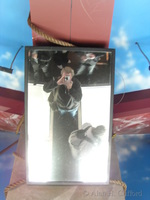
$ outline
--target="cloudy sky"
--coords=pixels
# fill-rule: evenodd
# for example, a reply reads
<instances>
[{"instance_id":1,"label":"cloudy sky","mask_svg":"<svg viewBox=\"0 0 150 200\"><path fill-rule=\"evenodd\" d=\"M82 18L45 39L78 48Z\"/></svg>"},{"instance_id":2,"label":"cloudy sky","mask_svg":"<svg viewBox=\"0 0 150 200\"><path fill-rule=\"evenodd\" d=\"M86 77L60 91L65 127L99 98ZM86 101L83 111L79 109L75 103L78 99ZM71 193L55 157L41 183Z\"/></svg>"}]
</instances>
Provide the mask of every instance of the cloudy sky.
<instances>
[{"instance_id":1,"label":"cloudy sky","mask_svg":"<svg viewBox=\"0 0 150 200\"><path fill-rule=\"evenodd\" d=\"M142 3L138 0L129 0L123 1L115 0L114 12L112 22L111 33L109 47L116 49L115 80L115 94L139 90L146 89L150 87L150 72L148 69L149 66L147 61L138 48L135 42L139 43L142 49L150 60L150 36L149 17L150 0L143 0ZM29 6L29 1L23 0L20 2L17 0L0 0L0 23L2 28L0 32L0 65L4 66L9 68L12 60L15 54L21 45L25 46L32 45L32 36L30 27L27 24L27 20L30 9ZM12 75L0 72L0 85L3 87L24 91L24 47L19 53L13 65L14 70ZM5 11L7 7L7 13Z\"/></svg>"},{"instance_id":2,"label":"cloudy sky","mask_svg":"<svg viewBox=\"0 0 150 200\"><path fill-rule=\"evenodd\" d=\"M150 160L148 152L150 152L150 135L148 134L143 134L139 135L135 134L133 135L129 134L131 135L118 135L115 139L117 152L121 171L121 175L122 179L127 185L127 195L126 200L130 200L134 199L137 200L139 199L146 200L149 198L149 194L150 194L148 189L150 184ZM134 196L136 193L136 197Z\"/></svg>"},{"instance_id":3,"label":"cloudy sky","mask_svg":"<svg viewBox=\"0 0 150 200\"><path fill-rule=\"evenodd\" d=\"M150 15L149 9L150 7L150 0L124 0L126 1L115 0L114 12L113 15L110 39L109 48L116 48L115 69L115 94L123 93L150 88L150 71L148 70L149 64L138 48L138 46L134 43L137 42L150 60L150 21L149 23ZM150 135L126 135L124 136L117 136L116 143L120 166L121 170L122 180L126 182L128 187L128 191L135 192L139 192L137 197L132 196L127 196L126 200L137 199L147 200L149 191L150 179L150 160L147 153L150 152ZM32 36L30 27L27 24L27 20L30 9L29 6L29 0L0 0L0 22L1 26L0 33L0 66L4 66L9 68L17 50L19 49L21 45L26 46L32 45ZM11 74L0 72L0 86L17 90L24 91L24 48L22 48L19 53L13 65L13 74ZM9 151L6 157L1 156L0 161L0 176L4 175L5 165L12 165L12 160L6 158L10 157ZM9 177L4 177L8 179L6 181L8 185Z\"/></svg>"},{"instance_id":4,"label":"cloudy sky","mask_svg":"<svg viewBox=\"0 0 150 200\"><path fill-rule=\"evenodd\" d=\"M149 34L150 36L149 14L150 0L145 0L141 3L142 2L136 0L128 1L130 0L122 1L116 0L115 3L113 17L111 30L111 34L109 46L111 48L116 48L115 71L115 93L121 93L139 90L150 88L150 72L148 68L149 64L145 57L142 55L135 42L139 43L142 49L150 60L150 39Z\"/></svg>"},{"instance_id":5,"label":"cloudy sky","mask_svg":"<svg viewBox=\"0 0 150 200\"><path fill-rule=\"evenodd\" d=\"M11 63L16 53L21 46L28 46L32 45L32 37L31 30L27 23L27 19L29 14L30 9L29 8L29 1L24 0L20 1L16 0L1 0L0 3L0 23L2 28L0 30L0 66L2 66L10 68ZM19 52L13 64L13 74L9 74L4 72L0 72L0 86L4 87L21 91L24 91L24 48L22 48Z\"/></svg>"}]
</instances>

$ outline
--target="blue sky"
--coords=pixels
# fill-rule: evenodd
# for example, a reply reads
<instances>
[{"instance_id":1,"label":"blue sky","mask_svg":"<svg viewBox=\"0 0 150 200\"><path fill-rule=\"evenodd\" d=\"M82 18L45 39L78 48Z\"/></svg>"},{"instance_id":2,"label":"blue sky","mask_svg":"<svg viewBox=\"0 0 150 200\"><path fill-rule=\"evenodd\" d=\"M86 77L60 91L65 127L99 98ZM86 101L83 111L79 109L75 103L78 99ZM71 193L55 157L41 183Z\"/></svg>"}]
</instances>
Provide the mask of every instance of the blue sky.
<instances>
[{"instance_id":1,"label":"blue sky","mask_svg":"<svg viewBox=\"0 0 150 200\"><path fill-rule=\"evenodd\" d=\"M148 63L135 44L137 41L149 59L150 59L150 11L149 13L150 4L150 0L124 0L126 1L115 0L114 12L113 15L110 39L109 48L116 48L115 71L115 94L128 92L150 88L150 72L148 69ZM139 199L146 200L148 199L150 180L150 159L148 156L148 152L150 152L150 135L124 135L122 136L117 136L116 141L117 151L121 170L122 180L126 182L128 187L128 191L138 192L142 192L142 197L127 196L126 200ZM32 45L32 35L31 30L27 23L28 14L30 10L29 5L29 0L0 0L0 22L1 26L0 33L0 65L9 68L15 54L22 44L24 46ZM12 75L4 72L0 72L0 86L17 90L24 91L24 47L19 53L13 65L14 70ZM1 156L0 165L5 164L6 159ZM5 182L9 183L9 176ZM6 158L9 158L9 152ZM12 163L12 161L7 161Z\"/></svg>"},{"instance_id":2,"label":"blue sky","mask_svg":"<svg viewBox=\"0 0 150 200\"><path fill-rule=\"evenodd\" d=\"M118 135L115 139L116 147L120 166L122 179L127 185L127 195L126 200L136 200L140 199L145 200L149 199L150 192L148 188L149 188L150 184L150 160L149 156L150 148L150 135L148 134L143 134L137 135L139 134L132 134L134 135L128 134L130 135ZM133 196L136 192L137 196Z\"/></svg>"},{"instance_id":3,"label":"blue sky","mask_svg":"<svg viewBox=\"0 0 150 200\"><path fill-rule=\"evenodd\" d=\"M25 46L32 45L32 33L30 28L27 23L27 19L29 14L30 9L29 6L29 1L23 0L22 1L16 0L1 0L0 3L0 22L1 26L0 33L0 65L6 67L10 68L11 63L17 51L22 45ZM5 72L0 72L0 86L4 87L21 91L24 91L24 48L22 48L18 54L13 65L13 70L14 68L13 74L3 73Z\"/></svg>"},{"instance_id":4,"label":"blue sky","mask_svg":"<svg viewBox=\"0 0 150 200\"><path fill-rule=\"evenodd\" d=\"M111 34L109 46L111 48L116 48L115 83L115 93L121 93L139 90L150 88L150 72L148 69L148 63L144 56L140 52L135 42L138 42L145 53L150 60L150 26L149 22L150 16L149 10L150 6L150 0L143 0L142 2L139 0L134 0L130 1L130 0L123 1L115 0L115 3L113 17L111 30Z\"/></svg>"}]
</instances>

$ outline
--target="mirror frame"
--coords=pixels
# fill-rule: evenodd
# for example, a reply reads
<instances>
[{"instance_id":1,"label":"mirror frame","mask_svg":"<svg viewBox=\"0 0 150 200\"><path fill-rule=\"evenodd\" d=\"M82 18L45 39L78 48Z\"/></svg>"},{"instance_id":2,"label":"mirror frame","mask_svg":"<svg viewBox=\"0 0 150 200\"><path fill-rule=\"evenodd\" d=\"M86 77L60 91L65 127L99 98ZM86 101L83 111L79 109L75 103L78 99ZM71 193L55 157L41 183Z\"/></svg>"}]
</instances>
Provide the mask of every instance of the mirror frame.
<instances>
[{"instance_id":1,"label":"mirror frame","mask_svg":"<svg viewBox=\"0 0 150 200\"><path fill-rule=\"evenodd\" d=\"M87 47L89 48L81 47L59 47L39 46L26 46L25 49L25 129L26 157L26 175L27 182L28 184L53 185L67 185L80 184L78 185L86 184L90 184L94 185L101 184L101 180L100 182L95 181L97 182L75 181L49 181L44 183L42 182L36 181L38 182L33 182L29 180L29 175L28 156L28 140L29 136L28 129L28 84L30 80L29 79L29 67L30 63L29 58L29 51L56 51L54 52L61 51L78 52L82 53L83 52L89 52L103 54L110 53L110 58L109 63L110 71L109 78L111 91L110 98L110 106L109 125L109 145L108 166L109 164L108 171L108 180L106 184L108 184L109 183L110 169L111 147L112 129L113 112L113 108L114 88L114 80L115 60L115 49L111 49L107 48L103 49L104 48L95 48ZM84 87L86 86L88 87L93 86L83 83L80 84ZM99 83L98 86L106 85L109 83Z\"/></svg>"}]
</instances>

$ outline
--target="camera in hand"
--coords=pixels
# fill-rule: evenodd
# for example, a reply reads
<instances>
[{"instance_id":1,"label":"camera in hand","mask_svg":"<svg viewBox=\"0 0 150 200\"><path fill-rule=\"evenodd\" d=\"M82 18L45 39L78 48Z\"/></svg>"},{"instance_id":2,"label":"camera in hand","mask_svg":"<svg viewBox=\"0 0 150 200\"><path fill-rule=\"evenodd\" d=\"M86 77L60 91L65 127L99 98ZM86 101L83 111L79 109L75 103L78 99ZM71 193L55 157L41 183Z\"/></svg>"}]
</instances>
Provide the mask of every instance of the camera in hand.
<instances>
[{"instance_id":1,"label":"camera in hand","mask_svg":"<svg viewBox=\"0 0 150 200\"><path fill-rule=\"evenodd\" d=\"M70 76L65 76L65 81L69 81L70 80Z\"/></svg>"}]
</instances>

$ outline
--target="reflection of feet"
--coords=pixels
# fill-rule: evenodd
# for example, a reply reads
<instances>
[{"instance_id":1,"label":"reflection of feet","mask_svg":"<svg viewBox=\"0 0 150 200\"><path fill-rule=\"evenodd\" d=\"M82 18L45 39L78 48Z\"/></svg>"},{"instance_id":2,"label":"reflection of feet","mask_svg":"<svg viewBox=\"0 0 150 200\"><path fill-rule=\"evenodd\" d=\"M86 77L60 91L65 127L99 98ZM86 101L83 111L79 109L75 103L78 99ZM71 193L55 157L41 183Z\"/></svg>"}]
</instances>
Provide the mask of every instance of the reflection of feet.
<instances>
[{"instance_id":1,"label":"reflection of feet","mask_svg":"<svg viewBox=\"0 0 150 200\"><path fill-rule=\"evenodd\" d=\"M78 119L76 114L75 116L70 118L70 119L72 126L72 127L74 130L78 128Z\"/></svg>"},{"instance_id":2,"label":"reflection of feet","mask_svg":"<svg viewBox=\"0 0 150 200\"><path fill-rule=\"evenodd\" d=\"M55 112L55 119L60 119L62 115L61 115L59 111L55 111L54 114Z\"/></svg>"}]
</instances>

